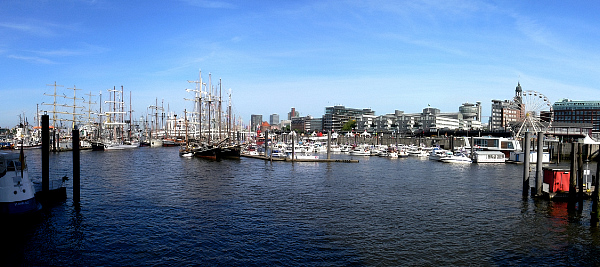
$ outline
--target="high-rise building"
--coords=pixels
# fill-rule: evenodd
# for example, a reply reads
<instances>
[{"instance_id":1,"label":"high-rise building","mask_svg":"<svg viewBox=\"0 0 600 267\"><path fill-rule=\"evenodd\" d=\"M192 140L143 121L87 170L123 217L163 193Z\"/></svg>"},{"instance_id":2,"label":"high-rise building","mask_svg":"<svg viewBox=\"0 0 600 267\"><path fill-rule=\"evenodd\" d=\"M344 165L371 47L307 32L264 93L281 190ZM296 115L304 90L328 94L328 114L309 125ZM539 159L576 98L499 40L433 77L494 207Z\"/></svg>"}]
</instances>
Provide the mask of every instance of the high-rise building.
<instances>
[{"instance_id":1,"label":"high-rise building","mask_svg":"<svg viewBox=\"0 0 600 267\"><path fill-rule=\"evenodd\" d=\"M295 108L292 107L291 110L292 111L288 113L288 120L292 120L292 118L299 117L299 112L296 111Z\"/></svg>"},{"instance_id":2,"label":"high-rise building","mask_svg":"<svg viewBox=\"0 0 600 267\"><path fill-rule=\"evenodd\" d=\"M262 123L262 115L257 115L253 114L252 116L251 114L251 131L255 131L259 129L257 128L260 127Z\"/></svg>"},{"instance_id":3,"label":"high-rise building","mask_svg":"<svg viewBox=\"0 0 600 267\"><path fill-rule=\"evenodd\" d=\"M270 117L270 122L269 120L270 125L278 125L279 123L279 115L277 114L271 114Z\"/></svg>"},{"instance_id":4,"label":"high-rise building","mask_svg":"<svg viewBox=\"0 0 600 267\"><path fill-rule=\"evenodd\" d=\"M496 130L509 130L511 125L519 121L522 115L521 108L523 104L522 101L522 88L519 82L515 90L515 96L512 101L508 100L492 100L491 115L489 121L489 129L493 131Z\"/></svg>"}]
</instances>

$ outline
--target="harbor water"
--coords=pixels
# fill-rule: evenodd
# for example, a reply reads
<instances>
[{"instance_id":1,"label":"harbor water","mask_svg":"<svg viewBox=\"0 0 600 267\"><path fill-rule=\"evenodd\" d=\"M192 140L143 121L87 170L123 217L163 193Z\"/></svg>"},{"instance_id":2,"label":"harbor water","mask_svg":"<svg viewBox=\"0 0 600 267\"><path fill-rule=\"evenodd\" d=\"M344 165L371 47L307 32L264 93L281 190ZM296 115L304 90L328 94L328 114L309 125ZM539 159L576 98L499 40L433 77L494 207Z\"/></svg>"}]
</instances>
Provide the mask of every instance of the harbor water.
<instances>
[{"instance_id":1,"label":"harbor water","mask_svg":"<svg viewBox=\"0 0 600 267\"><path fill-rule=\"evenodd\" d=\"M81 204L73 205L71 181L67 182L68 200L45 209L35 216L2 221L3 240L2 261L8 265L51 266L190 266L460 266L469 265L500 266L513 265L600 266L600 230L590 226L590 202L585 200L580 210L569 214L566 203L522 198L522 165L506 164L447 164L416 158L351 157L347 155L334 155L335 158L358 159L360 163L271 162L247 158L215 162L194 158L179 158L177 148L141 148L128 150L96 152L81 151ZM72 155L68 152L50 154L50 177L72 176ZM41 179L40 150L26 151L31 177Z\"/></svg>"}]
</instances>

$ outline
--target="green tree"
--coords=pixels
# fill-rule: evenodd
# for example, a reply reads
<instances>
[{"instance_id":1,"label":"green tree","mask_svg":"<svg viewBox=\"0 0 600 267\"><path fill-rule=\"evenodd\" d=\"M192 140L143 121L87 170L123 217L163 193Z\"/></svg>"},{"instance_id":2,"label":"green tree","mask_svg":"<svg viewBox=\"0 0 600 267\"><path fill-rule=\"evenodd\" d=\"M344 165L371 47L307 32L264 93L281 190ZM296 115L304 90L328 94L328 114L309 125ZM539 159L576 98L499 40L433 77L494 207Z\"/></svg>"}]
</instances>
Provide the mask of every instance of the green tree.
<instances>
[{"instance_id":1,"label":"green tree","mask_svg":"<svg viewBox=\"0 0 600 267\"><path fill-rule=\"evenodd\" d=\"M351 131L356 125L356 120L351 120L347 121L344 125L343 124L342 131Z\"/></svg>"}]
</instances>

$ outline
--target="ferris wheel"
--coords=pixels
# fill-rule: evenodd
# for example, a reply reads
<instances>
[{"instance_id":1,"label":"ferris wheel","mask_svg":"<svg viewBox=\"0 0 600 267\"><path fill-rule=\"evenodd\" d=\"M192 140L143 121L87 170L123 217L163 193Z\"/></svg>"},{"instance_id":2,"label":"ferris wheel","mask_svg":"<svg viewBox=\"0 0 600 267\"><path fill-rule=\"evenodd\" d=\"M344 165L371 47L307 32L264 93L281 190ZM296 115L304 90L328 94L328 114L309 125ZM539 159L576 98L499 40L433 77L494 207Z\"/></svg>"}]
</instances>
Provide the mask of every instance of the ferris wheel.
<instances>
[{"instance_id":1,"label":"ferris wheel","mask_svg":"<svg viewBox=\"0 0 600 267\"><path fill-rule=\"evenodd\" d=\"M552 105L546 96L539 92L527 90L523 92L521 97L516 97L514 102L516 106L520 111L517 121L513 123L511 128L516 137L523 137L527 131L535 134L539 132L546 132L551 126L553 119Z\"/></svg>"}]
</instances>

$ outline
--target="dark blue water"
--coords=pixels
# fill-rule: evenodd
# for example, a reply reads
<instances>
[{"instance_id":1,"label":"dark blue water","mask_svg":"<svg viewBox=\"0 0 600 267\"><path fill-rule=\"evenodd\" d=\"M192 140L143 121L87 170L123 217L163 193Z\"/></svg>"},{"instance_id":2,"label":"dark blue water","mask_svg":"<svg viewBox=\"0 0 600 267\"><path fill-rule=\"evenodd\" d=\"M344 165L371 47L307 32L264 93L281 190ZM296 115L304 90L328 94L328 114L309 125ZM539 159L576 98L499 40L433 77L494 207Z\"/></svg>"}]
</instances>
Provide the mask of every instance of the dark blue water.
<instances>
[{"instance_id":1,"label":"dark blue water","mask_svg":"<svg viewBox=\"0 0 600 267\"><path fill-rule=\"evenodd\" d=\"M589 225L591 202L585 202L580 213L567 214L566 204L521 199L522 166L507 164L453 165L414 158L394 159L371 157L355 157L361 163L306 163L268 162L246 158L216 162L178 157L177 148L142 148L130 150L97 152L81 151L81 204L79 208L72 204L70 180L68 188L69 199L26 221L3 222L3 243L10 247L2 252L2 261L10 264L44 266L138 266L167 265L242 266L291 265L295 266L502 265L564 265L573 266L600 265L600 232ZM51 177L71 176L71 153L51 154ZM27 151L31 175L40 176L40 150Z\"/></svg>"}]
</instances>

